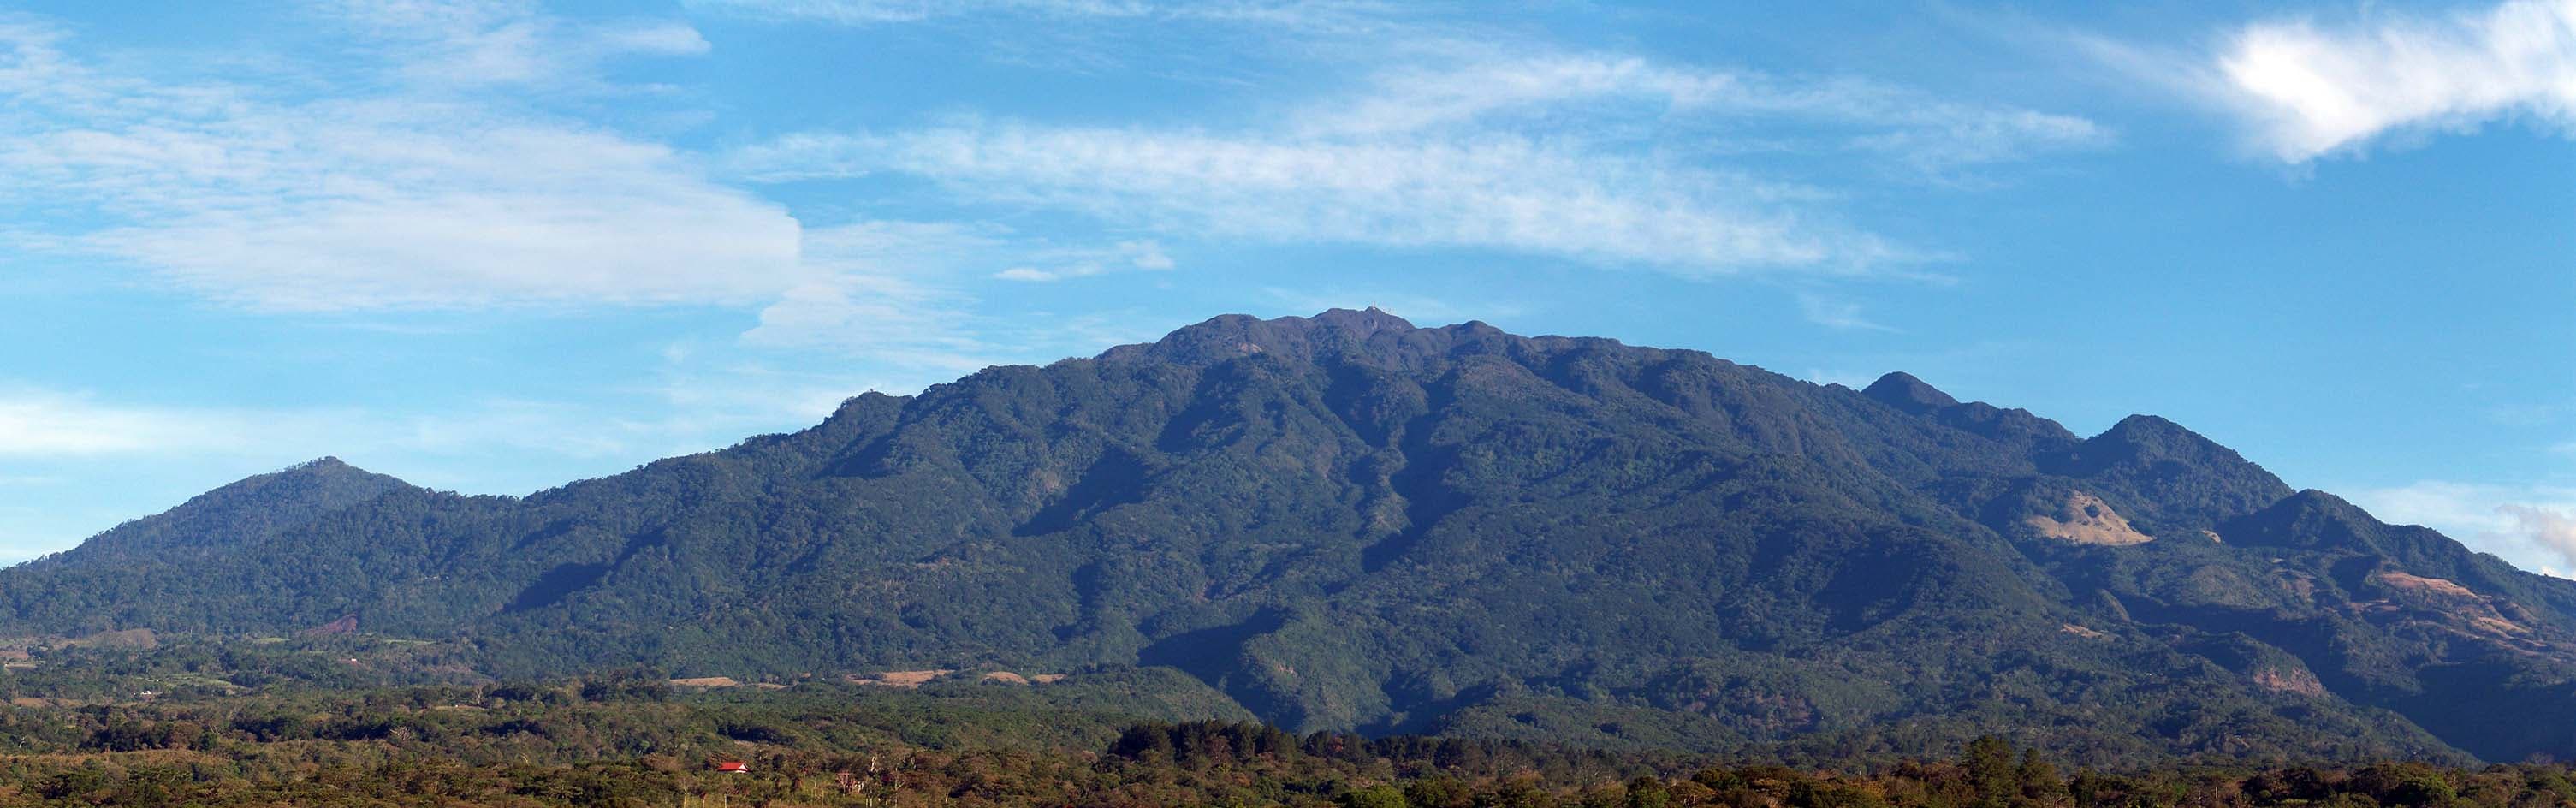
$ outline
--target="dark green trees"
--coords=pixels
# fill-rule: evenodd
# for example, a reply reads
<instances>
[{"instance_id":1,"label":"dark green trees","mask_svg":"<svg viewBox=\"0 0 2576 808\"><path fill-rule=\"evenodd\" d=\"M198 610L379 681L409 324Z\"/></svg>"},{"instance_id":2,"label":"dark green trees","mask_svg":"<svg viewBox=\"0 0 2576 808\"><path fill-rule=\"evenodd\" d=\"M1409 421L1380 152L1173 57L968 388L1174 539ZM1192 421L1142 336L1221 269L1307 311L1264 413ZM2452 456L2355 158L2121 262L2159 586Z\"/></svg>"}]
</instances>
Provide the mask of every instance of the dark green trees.
<instances>
[{"instance_id":1,"label":"dark green trees","mask_svg":"<svg viewBox=\"0 0 2576 808\"><path fill-rule=\"evenodd\" d=\"M2080 766L2192 753L2281 760L2576 754L2576 585L2524 574L2423 529L2384 525L2327 494L2296 491L2236 453L2163 419L2137 416L2087 440L2030 413L1955 399L1901 374L1859 391L1807 383L1702 354L1587 339L1512 336L1480 323L1421 329L1380 312L1329 311L1313 318L1220 317L1148 343L1046 366L993 368L910 397L858 396L815 427L517 498L454 497L325 462L244 481L50 560L0 572L0 631L73 637L135 627L234 644L324 630L424 642L410 663L504 679L648 666L671 675L790 681L892 671L1176 672L1201 694L1292 729L1556 739L1608 747L1749 750L1800 762L1940 755L1994 731Z\"/></svg>"}]
</instances>

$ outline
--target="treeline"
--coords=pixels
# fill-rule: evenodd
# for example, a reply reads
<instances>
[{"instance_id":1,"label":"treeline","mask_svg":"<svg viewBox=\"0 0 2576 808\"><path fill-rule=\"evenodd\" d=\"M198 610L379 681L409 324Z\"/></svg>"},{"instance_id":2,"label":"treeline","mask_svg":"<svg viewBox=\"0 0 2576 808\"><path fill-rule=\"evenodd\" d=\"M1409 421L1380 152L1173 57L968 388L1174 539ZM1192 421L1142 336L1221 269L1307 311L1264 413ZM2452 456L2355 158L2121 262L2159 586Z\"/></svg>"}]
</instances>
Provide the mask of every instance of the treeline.
<instances>
[{"instance_id":1,"label":"treeline","mask_svg":"<svg viewBox=\"0 0 2576 808\"><path fill-rule=\"evenodd\" d=\"M1835 771L1503 740L1320 732L1300 735L1249 721L1143 721L1082 708L1082 689L976 684L908 691L815 683L782 690L676 688L650 670L628 670L574 680L193 697L92 704L21 704L0 709L0 806L879 806L1294 806L1298 808L2304 808L2568 808L2576 804L2568 767L2536 764L2457 770L2418 763L2257 769L2173 768L2110 772L2060 768L2045 755L1982 737L1951 757ZM745 774L717 770L727 761L745 763Z\"/></svg>"},{"instance_id":2,"label":"treeline","mask_svg":"<svg viewBox=\"0 0 2576 808\"><path fill-rule=\"evenodd\" d=\"M1811 771L1769 764L1705 766L1683 775L1666 773L1679 761L1522 743L1405 736L1378 739L1326 732L1298 738L1266 726L1216 722L1135 725L1121 734L1103 768L1148 781L1165 768L1199 773L1198 783L1246 782L1252 786L1203 796L1212 800L1254 798L1238 804L1328 804L1358 808L2124 808L2270 808L2277 805L2329 808L2554 808L2576 805L2576 782L2564 765L2538 764L2461 769L2405 761L2351 768L2307 766L2258 770L2179 768L2128 772L2062 771L2035 750L2019 750L1993 736L1976 739L1951 761L1908 761L1870 773ZM1300 782L1298 771L1332 772L1342 779Z\"/></svg>"}]
</instances>

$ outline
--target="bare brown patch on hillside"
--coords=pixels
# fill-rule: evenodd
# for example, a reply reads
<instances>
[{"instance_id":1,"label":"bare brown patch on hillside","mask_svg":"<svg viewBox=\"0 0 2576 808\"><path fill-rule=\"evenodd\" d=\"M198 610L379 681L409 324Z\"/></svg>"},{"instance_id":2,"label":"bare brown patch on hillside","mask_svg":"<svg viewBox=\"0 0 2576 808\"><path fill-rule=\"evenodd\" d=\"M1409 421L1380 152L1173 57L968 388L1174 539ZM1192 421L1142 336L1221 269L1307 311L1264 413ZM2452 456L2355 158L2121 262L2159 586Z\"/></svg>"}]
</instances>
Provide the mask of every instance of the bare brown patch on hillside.
<instances>
[{"instance_id":1,"label":"bare brown patch on hillside","mask_svg":"<svg viewBox=\"0 0 2576 808\"><path fill-rule=\"evenodd\" d=\"M718 688L739 687L741 683L729 677L717 676L711 677L678 678L670 680L670 685L682 687L709 688Z\"/></svg>"},{"instance_id":2,"label":"bare brown patch on hillside","mask_svg":"<svg viewBox=\"0 0 2576 808\"><path fill-rule=\"evenodd\" d=\"M1032 684L1028 678L1016 673L1007 671L994 671L982 674L979 681L1021 685Z\"/></svg>"},{"instance_id":3,"label":"bare brown patch on hillside","mask_svg":"<svg viewBox=\"0 0 2576 808\"><path fill-rule=\"evenodd\" d=\"M2471 618L2471 625L2489 633L2510 637L2529 634L2533 631L2526 626L2498 617L2482 617Z\"/></svg>"},{"instance_id":4,"label":"bare brown patch on hillside","mask_svg":"<svg viewBox=\"0 0 2576 808\"><path fill-rule=\"evenodd\" d=\"M2321 696L2325 694L2324 686L2312 673L2304 669L2271 667L2258 670L2251 676L2253 683L2267 690L2310 696Z\"/></svg>"},{"instance_id":5,"label":"bare brown patch on hillside","mask_svg":"<svg viewBox=\"0 0 2576 808\"><path fill-rule=\"evenodd\" d=\"M2473 591L2451 580L2423 577L2396 571L2387 571L2374 576L2377 581L2397 589L2419 592L2464 599L2478 599L2478 595Z\"/></svg>"},{"instance_id":6,"label":"bare brown patch on hillside","mask_svg":"<svg viewBox=\"0 0 2576 808\"><path fill-rule=\"evenodd\" d=\"M954 669L934 669L936 670L892 671L862 675L854 675L848 678L852 683L909 689L918 687L929 682L954 673Z\"/></svg>"},{"instance_id":7,"label":"bare brown patch on hillside","mask_svg":"<svg viewBox=\"0 0 2576 808\"><path fill-rule=\"evenodd\" d=\"M123 630L99 632L69 641L69 645L87 647L148 649L157 648L159 644L155 631L147 628L136 628Z\"/></svg>"},{"instance_id":8,"label":"bare brown patch on hillside","mask_svg":"<svg viewBox=\"0 0 2576 808\"><path fill-rule=\"evenodd\" d=\"M2075 624L2062 624L2062 630L2070 634L2090 639L2102 639L2108 637L2105 633Z\"/></svg>"},{"instance_id":9,"label":"bare brown patch on hillside","mask_svg":"<svg viewBox=\"0 0 2576 808\"><path fill-rule=\"evenodd\" d=\"M2112 546L2129 546L2153 541L2152 537L2139 532L2100 499L2088 493L2077 491L2071 493L2057 515L2033 515L2024 522L2045 537L2080 544Z\"/></svg>"},{"instance_id":10,"label":"bare brown patch on hillside","mask_svg":"<svg viewBox=\"0 0 2576 808\"><path fill-rule=\"evenodd\" d=\"M2563 638L2540 636L2528 611L2506 599L2484 595L2454 581L2391 570L2372 575L2371 580L2388 588L2390 599L2356 602L2352 607L2359 613L2441 627L2458 634L2499 642L2499 646L2526 652L2544 652Z\"/></svg>"}]
</instances>

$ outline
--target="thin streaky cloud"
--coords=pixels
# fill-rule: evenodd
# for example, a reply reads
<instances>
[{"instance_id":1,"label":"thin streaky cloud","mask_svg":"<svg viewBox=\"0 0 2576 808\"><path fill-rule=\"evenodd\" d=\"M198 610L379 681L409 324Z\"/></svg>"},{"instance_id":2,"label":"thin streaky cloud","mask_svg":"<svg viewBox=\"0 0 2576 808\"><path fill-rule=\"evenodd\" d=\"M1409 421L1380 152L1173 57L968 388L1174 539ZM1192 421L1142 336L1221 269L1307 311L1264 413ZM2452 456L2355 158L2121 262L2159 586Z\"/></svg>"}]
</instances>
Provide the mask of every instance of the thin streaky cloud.
<instances>
[{"instance_id":1,"label":"thin streaky cloud","mask_svg":"<svg viewBox=\"0 0 2576 808\"><path fill-rule=\"evenodd\" d=\"M191 293L256 310L313 311L594 303L753 302L811 279L798 260L798 226L782 206L704 178L689 157L662 145L459 96L377 95L287 99L251 87L167 85L104 73L64 54L60 32L22 26L0 31L0 98L23 112L0 124L0 207L28 222L62 221L66 230L17 244L17 251L62 251L121 260Z\"/></svg>"},{"instance_id":2,"label":"thin streaky cloud","mask_svg":"<svg viewBox=\"0 0 2576 808\"><path fill-rule=\"evenodd\" d=\"M1770 268L1858 275L1906 254L1874 236L1764 203L1779 194L1761 181L1641 158L1591 152L1503 134L1467 139L1340 142L1182 131L1046 127L1005 123L878 134L813 134L788 137L739 152L730 161L747 176L772 181L901 173L939 180L951 194L973 201L1070 209L1109 221L1158 231L1409 247L1465 247L1513 250L1605 264L1639 264L1700 278Z\"/></svg>"},{"instance_id":3,"label":"thin streaky cloud","mask_svg":"<svg viewBox=\"0 0 2576 808\"><path fill-rule=\"evenodd\" d=\"M576 23L543 12L536 3L507 0L327 0L310 7L323 19L343 26L387 52L385 62L401 77L430 84L466 87L493 85L544 85L602 91L611 86L596 75L603 65L622 57L676 57L705 55L712 47L691 25L675 20L639 19Z\"/></svg>"},{"instance_id":4,"label":"thin streaky cloud","mask_svg":"<svg viewBox=\"0 0 2576 808\"><path fill-rule=\"evenodd\" d=\"M1668 125L1676 119L1728 120L1769 119L1850 127L1838 144L1928 167L1996 162L2107 145L2115 139L2109 128L2083 117L2003 106L1963 103L1860 78L1794 79L1757 72L1684 68L1616 54L1527 55L1474 53L1455 63L1410 66L1378 76L1360 100L1322 104L1302 116L1302 126L1319 135L1376 134L1417 131L1521 114L1550 114L1569 107L1582 111L1581 119L1612 120L1643 116ZM1640 107L1622 114L1620 104Z\"/></svg>"},{"instance_id":5,"label":"thin streaky cloud","mask_svg":"<svg viewBox=\"0 0 2576 808\"><path fill-rule=\"evenodd\" d=\"M1796 297L1802 316L1809 322L1836 330L1894 332L1895 328L1869 319L1860 304L1810 292L1800 292Z\"/></svg>"},{"instance_id":6,"label":"thin streaky cloud","mask_svg":"<svg viewBox=\"0 0 2576 808\"><path fill-rule=\"evenodd\" d=\"M1144 239L1124 241L1103 249L1042 250L1032 255L1031 262L1013 266L993 275L998 279L1033 282L1048 282L1132 271L1168 271L1177 265L1156 240Z\"/></svg>"},{"instance_id":7,"label":"thin streaky cloud","mask_svg":"<svg viewBox=\"0 0 2576 808\"><path fill-rule=\"evenodd\" d=\"M175 410L104 403L89 396L39 389L19 388L0 390L0 457L68 457L126 454L160 454L239 449L246 445L245 431L254 420L240 413Z\"/></svg>"},{"instance_id":8,"label":"thin streaky cloud","mask_svg":"<svg viewBox=\"0 0 2576 808\"><path fill-rule=\"evenodd\" d=\"M782 22L806 22L850 26L866 26L912 23L967 17L1004 15L1064 20L1098 19L1105 20L1195 21L1296 29L1342 29L1365 26L1365 21L1401 11L1401 5L1363 0L1207 0L1203 2L1166 2L1143 0L683 0L692 11Z\"/></svg>"},{"instance_id":9,"label":"thin streaky cloud","mask_svg":"<svg viewBox=\"0 0 2576 808\"><path fill-rule=\"evenodd\" d=\"M1822 157L1861 153L1929 174L2107 144L2112 133L2087 119L2003 106L1958 103L1858 79L1794 80L1765 75L1672 67L1637 58L1603 54L1511 55L1485 47L1453 44L1422 49L1351 88L1289 107L1283 119L1223 129L1186 126L1077 127L969 117L925 128L792 134L733 151L724 161L741 176L761 183L903 174L937 181L948 195L969 203L1071 210L1132 231L1396 247L1492 249L1699 277L1781 271L1815 275L1914 274L1906 265L1946 260L1949 253L1894 244L1837 219L1832 192L1751 174L1705 158L1725 145L1706 131L1681 129L1682 142L1637 143L1591 131L1693 120L1710 130L1754 119L1829 126L1786 147ZM1077 274L1014 266L1004 279L1045 280Z\"/></svg>"}]
</instances>

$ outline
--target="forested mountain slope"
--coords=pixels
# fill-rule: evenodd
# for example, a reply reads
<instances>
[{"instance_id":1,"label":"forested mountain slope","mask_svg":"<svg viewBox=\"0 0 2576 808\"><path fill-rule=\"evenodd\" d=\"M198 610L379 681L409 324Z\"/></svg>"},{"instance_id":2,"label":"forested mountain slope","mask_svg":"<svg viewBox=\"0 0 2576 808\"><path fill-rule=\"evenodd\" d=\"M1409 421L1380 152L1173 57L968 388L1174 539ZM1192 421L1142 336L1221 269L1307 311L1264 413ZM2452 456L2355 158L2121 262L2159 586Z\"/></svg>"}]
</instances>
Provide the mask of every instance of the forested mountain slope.
<instances>
[{"instance_id":1,"label":"forested mountain slope","mask_svg":"<svg viewBox=\"0 0 2576 808\"><path fill-rule=\"evenodd\" d=\"M2298 491L2231 451L2163 419L2137 415L2090 439L2024 411L1960 402L1903 373L1861 390L1811 384L1701 354L1588 339L1513 336L1479 323L1420 329L1385 313L1336 310L1310 318L1222 317L1092 358L987 370L911 397L861 395L818 426L515 499L425 491L326 461L250 480L0 575L0 627L17 634L75 634L126 628L247 636L293 633L354 616L361 631L458 643L490 675L558 673L645 661L687 675L760 676L991 666L1034 671L1169 665L1291 729L1355 728L1807 754L1937 753L1992 731L2084 760L2199 753L2302 758L2576 756L2576 584L2520 572L2423 528L2387 526L2328 494Z\"/></svg>"}]
</instances>

